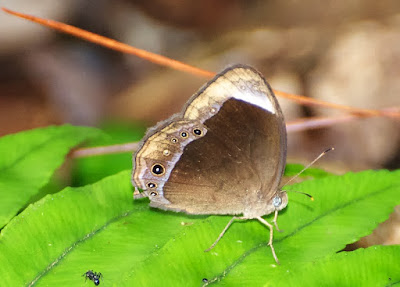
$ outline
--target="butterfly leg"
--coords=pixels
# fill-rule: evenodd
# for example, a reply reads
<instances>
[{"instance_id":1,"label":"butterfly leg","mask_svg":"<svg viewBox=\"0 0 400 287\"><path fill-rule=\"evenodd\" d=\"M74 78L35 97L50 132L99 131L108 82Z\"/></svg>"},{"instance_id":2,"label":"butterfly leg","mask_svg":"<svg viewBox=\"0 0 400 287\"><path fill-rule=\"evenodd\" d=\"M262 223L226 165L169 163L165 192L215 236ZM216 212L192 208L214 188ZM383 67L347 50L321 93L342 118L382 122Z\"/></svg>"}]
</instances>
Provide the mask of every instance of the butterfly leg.
<instances>
[{"instance_id":1,"label":"butterfly leg","mask_svg":"<svg viewBox=\"0 0 400 287\"><path fill-rule=\"evenodd\" d=\"M284 230L280 230L277 224L278 210L275 210L275 213L274 218L272 222L274 223L275 227L278 232L282 232Z\"/></svg>"},{"instance_id":2,"label":"butterfly leg","mask_svg":"<svg viewBox=\"0 0 400 287\"><path fill-rule=\"evenodd\" d=\"M228 223L226 226L220 234L214 243L207 249L206 248L205 252L211 251L209 250L213 249L223 236L227 230L234 221L234 220L239 219L248 219L243 217L238 217L234 216Z\"/></svg>"},{"instance_id":3,"label":"butterfly leg","mask_svg":"<svg viewBox=\"0 0 400 287\"><path fill-rule=\"evenodd\" d=\"M272 253L273 256L277 264L281 264L280 263L277 257L272 243L273 243L273 225L272 225L265 220L261 217L256 217L256 219L260 221L260 222L268 227L270 231L270 236L268 244L270 246Z\"/></svg>"}]
</instances>

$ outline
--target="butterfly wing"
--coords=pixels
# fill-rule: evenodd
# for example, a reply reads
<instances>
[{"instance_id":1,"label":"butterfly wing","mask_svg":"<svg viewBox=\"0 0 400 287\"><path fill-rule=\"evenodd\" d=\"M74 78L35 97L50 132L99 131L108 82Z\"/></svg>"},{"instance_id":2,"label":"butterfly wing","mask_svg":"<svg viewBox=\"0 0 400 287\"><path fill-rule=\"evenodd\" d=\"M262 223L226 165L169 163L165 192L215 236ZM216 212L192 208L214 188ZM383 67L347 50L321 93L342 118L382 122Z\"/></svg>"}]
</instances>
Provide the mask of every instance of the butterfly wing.
<instances>
[{"instance_id":1,"label":"butterfly wing","mask_svg":"<svg viewBox=\"0 0 400 287\"><path fill-rule=\"evenodd\" d=\"M183 111L149 131L143 142L142 146L134 156L133 184L145 190L151 201L151 206L163 209L181 211L194 214L243 214L249 218L270 213L274 210L271 200L276 192L285 167L286 153L286 130L283 116L275 96L263 77L253 68L241 65L228 68L214 78L189 100Z\"/></svg>"}]
</instances>

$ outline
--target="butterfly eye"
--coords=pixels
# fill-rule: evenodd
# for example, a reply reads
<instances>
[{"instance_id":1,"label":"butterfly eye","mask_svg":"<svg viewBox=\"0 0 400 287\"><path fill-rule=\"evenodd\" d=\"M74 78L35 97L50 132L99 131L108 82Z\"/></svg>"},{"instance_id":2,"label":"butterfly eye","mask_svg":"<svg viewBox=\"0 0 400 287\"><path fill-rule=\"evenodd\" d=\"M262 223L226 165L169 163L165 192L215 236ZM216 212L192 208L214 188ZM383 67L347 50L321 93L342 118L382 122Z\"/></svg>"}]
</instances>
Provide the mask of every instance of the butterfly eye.
<instances>
[{"instance_id":1,"label":"butterfly eye","mask_svg":"<svg viewBox=\"0 0 400 287\"><path fill-rule=\"evenodd\" d=\"M282 198L278 196L276 196L272 199L272 203L276 208L280 206L282 202Z\"/></svg>"},{"instance_id":2,"label":"butterfly eye","mask_svg":"<svg viewBox=\"0 0 400 287\"><path fill-rule=\"evenodd\" d=\"M193 131L193 133L197 136L201 136L202 134L202 130L201 130L197 128L196 127Z\"/></svg>"},{"instance_id":3,"label":"butterfly eye","mask_svg":"<svg viewBox=\"0 0 400 287\"><path fill-rule=\"evenodd\" d=\"M147 187L152 189L157 187L158 186L154 183L150 182L147 184Z\"/></svg>"},{"instance_id":4,"label":"butterfly eye","mask_svg":"<svg viewBox=\"0 0 400 287\"><path fill-rule=\"evenodd\" d=\"M154 175L159 176L163 175L165 173L165 169L163 165L159 164L154 164L151 169L151 171Z\"/></svg>"}]
</instances>

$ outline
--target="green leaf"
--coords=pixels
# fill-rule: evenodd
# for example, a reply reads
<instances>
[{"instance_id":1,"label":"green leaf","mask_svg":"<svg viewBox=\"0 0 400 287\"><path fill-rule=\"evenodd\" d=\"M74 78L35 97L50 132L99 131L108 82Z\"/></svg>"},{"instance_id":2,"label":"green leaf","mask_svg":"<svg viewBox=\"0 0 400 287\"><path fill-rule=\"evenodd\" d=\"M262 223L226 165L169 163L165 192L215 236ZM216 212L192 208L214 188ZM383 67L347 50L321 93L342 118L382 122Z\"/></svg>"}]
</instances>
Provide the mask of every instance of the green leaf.
<instances>
[{"instance_id":1,"label":"green leaf","mask_svg":"<svg viewBox=\"0 0 400 287\"><path fill-rule=\"evenodd\" d=\"M314 195L316 201L312 202L306 197L295 193L291 194L288 208L281 214L278 220L282 233L275 232L274 246L282 265L277 266L267 245L269 231L256 221L251 221L233 224L220 242L209 254L203 252L217 237L228 221L229 217L213 217L188 227L184 235L177 236L158 252L139 265L135 266L132 274L126 284L120 286L128 286L132 284L145 285L151 284L157 286L201 285L202 278L207 278L209 283L220 283L230 286L257 286L261 285L276 286L273 279L280 276L285 276L288 266L301 266L306 263L314 261L341 250L347 245L370 233L381 222L388 218L395 205L400 204L400 171L391 173L387 171L369 171L361 173L344 175L340 177L331 176L295 185L293 189L307 192Z\"/></svg>"},{"instance_id":2,"label":"green leaf","mask_svg":"<svg viewBox=\"0 0 400 287\"><path fill-rule=\"evenodd\" d=\"M95 184L78 188L67 188L55 195L48 195L41 200L27 208L4 228L0 236L0 276L5 286L16 286L29 285L34 283L40 286L74 286L83 284L85 280L81 275L90 269L103 273L106 282L118 282L122 274L143 260L171 239L175 235L186 228L180 223L191 219L181 214L150 211L146 200L132 204L132 187L130 181L130 170L102 180Z\"/></svg>"},{"instance_id":3,"label":"green leaf","mask_svg":"<svg viewBox=\"0 0 400 287\"><path fill-rule=\"evenodd\" d=\"M203 252L216 238L229 220L230 216L190 216L180 213L167 212L149 208L147 199L133 201L129 170L88 186L77 188L68 188L55 195L49 195L25 210L5 227L0 238L0 277L5 286L20 286L34 282L38 286L85 286L85 280L81 275L90 269L102 273L101 286L201 286L205 277L209 283L240 286L278 286L290 270L298 270L302 267L323 260L341 250L346 245L369 233L392 212L394 206L400 204L400 172L369 171L341 176L330 176L297 184L291 188L311 193L315 199L314 203L301 194L290 193L289 206L279 215L278 222L284 233L275 232L274 246L282 265L276 265L267 244L269 230L254 220L234 223L214 249L208 253ZM344 277L352 275L352 269L336 275Z\"/></svg>"},{"instance_id":4,"label":"green leaf","mask_svg":"<svg viewBox=\"0 0 400 287\"><path fill-rule=\"evenodd\" d=\"M124 170L132 168L132 151L127 152L101 155L76 159L73 166L72 181L72 186L80 186L93 183L107 176L112 175ZM145 132L145 129L143 125L134 124L112 123L108 123L101 126L101 129L109 136L98 138L90 142L90 146L105 146L139 141Z\"/></svg>"},{"instance_id":5,"label":"green leaf","mask_svg":"<svg viewBox=\"0 0 400 287\"><path fill-rule=\"evenodd\" d=\"M360 249L350 252L341 252L314 263L305 264L292 269L288 269L286 276L281 276L275 279L276 286L390 286L400 284L400 246L374 246L366 249Z\"/></svg>"},{"instance_id":6,"label":"green leaf","mask_svg":"<svg viewBox=\"0 0 400 287\"><path fill-rule=\"evenodd\" d=\"M41 188L46 185L54 172L63 162L64 158L71 148L88 139L100 134L98 130L84 127L75 127L68 125L64 126L41 128L2 137L0 143L0 228L4 226L18 211L26 205L31 197L38 193Z\"/></svg>"},{"instance_id":7,"label":"green leaf","mask_svg":"<svg viewBox=\"0 0 400 287\"><path fill-rule=\"evenodd\" d=\"M382 171L368 171L357 173L349 173L343 176L331 176L316 180L303 182L286 188L311 193L316 200L312 203L307 203L307 199L302 198L300 194L290 194L289 206L278 220L279 225L285 232L275 234L274 246L282 265L276 267L266 249L266 244L261 242L246 251L245 255L235 261L222 273L215 276L211 276L212 280L221 281L226 284L234 284L243 285L250 282L255 285L276 286L275 282L270 278L278 278L287 275L288 267L300 268L307 262L312 262L341 250L348 244L356 241L360 238L371 233L378 224L386 220L396 205L400 204L400 170L394 172Z\"/></svg>"}]
</instances>

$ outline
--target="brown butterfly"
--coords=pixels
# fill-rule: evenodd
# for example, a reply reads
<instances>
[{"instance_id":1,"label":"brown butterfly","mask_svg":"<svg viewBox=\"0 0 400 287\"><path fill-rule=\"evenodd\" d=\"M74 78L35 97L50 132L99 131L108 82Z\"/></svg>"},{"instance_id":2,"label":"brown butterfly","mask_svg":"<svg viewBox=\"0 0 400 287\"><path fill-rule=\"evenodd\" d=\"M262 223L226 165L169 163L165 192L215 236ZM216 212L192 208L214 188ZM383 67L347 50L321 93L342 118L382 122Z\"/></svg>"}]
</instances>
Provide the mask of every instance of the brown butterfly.
<instances>
[{"instance_id":1,"label":"brown butterfly","mask_svg":"<svg viewBox=\"0 0 400 287\"><path fill-rule=\"evenodd\" d=\"M134 186L144 192L135 191L135 199L145 196L150 198L150 206L162 209L195 214L234 215L216 241L207 251L214 247L235 219L257 219L270 229L269 244L276 262L279 263L272 244L273 238L273 226L261 217L275 212L274 222L276 227L277 212L286 207L288 200L287 193L278 188L285 168L287 144L285 123L281 109L269 85L260 73L253 68L243 65L235 65L224 70L200 89L186 104L182 111L148 130L133 158L133 167L132 181Z\"/></svg>"}]
</instances>

